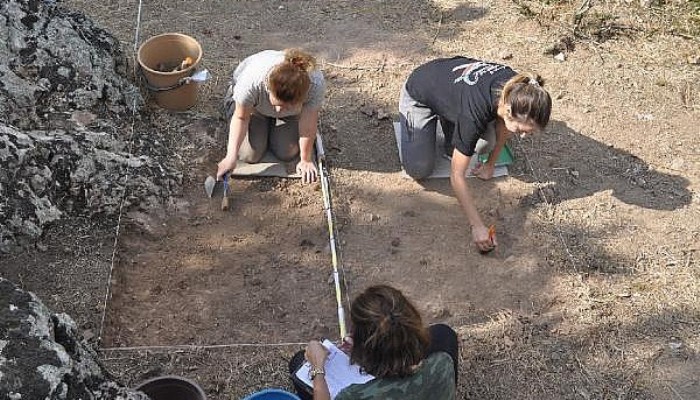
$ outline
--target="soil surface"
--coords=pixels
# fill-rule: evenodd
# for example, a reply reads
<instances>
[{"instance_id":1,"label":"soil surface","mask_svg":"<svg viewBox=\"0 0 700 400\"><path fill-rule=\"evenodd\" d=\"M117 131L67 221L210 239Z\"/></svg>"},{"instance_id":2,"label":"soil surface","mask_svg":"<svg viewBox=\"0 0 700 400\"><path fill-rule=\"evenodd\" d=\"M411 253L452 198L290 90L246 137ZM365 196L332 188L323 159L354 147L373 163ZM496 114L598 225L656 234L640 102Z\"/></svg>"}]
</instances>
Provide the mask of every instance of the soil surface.
<instances>
[{"instance_id":1,"label":"soil surface","mask_svg":"<svg viewBox=\"0 0 700 400\"><path fill-rule=\"evenodd\" d=\"M456 328L462 342L458 398L545 399L587 399L700 398L700 344L699 268L700 219L700 142L697 123L700 119L698 21L685 2L660 5L596 3L591 10L578 9L578 4L498 1L468 2L446 0L205 2L163 1L144 2L139 27L140 39L175 30L197 38L204 50L203 65L214 77L201 88L199 102L190 112L176 114L150 107L160 127L152 139L172 142L187 168L181 196L156 210L125 212L119 221L64 221L52 228L37 251L13 255L0 262L4 275L40 295L56 311L68 311L101 349L106 366L131 385L154 374L176 373L197 380L213 400L239 398L266 387L289 387L285 362L311 338L339 337L327 230L320 185L275 178L234 180L231 211L221 212L218 199L207 199L201 184L225 152L226 130L218 110L232 68L245 57L263 49L304 48L316 54L329 84L320 127L328 151L346 302L368 285L387 282L401 289L419 306L428 322L445 322ZM511 143L516 160L508 177L470 183L483 219L497 226L498 250L483 257L472 244L468 227L447 179L417 183L402 176L391 123L396 117L399 88L412 69L430 58L465 54L541 73L554 100L553 120L545 133ZM107 4L70 0L63 4L81 10L119 38L125 50L133 48L138 2L118 1ZM576 25L576 9L584 15Z\"/></svg>"}]
</instances>

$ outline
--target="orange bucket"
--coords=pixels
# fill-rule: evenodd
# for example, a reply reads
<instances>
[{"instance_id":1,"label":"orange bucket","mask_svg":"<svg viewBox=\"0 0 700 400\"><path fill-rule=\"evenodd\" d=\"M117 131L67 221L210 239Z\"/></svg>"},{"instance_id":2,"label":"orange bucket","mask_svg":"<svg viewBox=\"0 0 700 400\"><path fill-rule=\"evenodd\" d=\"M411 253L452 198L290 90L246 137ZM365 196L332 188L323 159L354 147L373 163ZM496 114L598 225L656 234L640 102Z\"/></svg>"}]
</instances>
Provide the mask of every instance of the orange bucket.
<instances>
[{"instance_id":1,"label":"orange bucket","mask_svg":"<svg viewBox=\"0 0 700 400\"><path fill-rule=\"evenodd\" d=\"M147 84L147 88L152 92L158 105L166 109L176 111L183 111L192 107L196 104L198 93L198 84L187 79L195 72L202 58L202 49L199 43L191 37L178 33L167 33L150 38L141 45L137 54L137 60Z\"/></svg>"}]
</instances>

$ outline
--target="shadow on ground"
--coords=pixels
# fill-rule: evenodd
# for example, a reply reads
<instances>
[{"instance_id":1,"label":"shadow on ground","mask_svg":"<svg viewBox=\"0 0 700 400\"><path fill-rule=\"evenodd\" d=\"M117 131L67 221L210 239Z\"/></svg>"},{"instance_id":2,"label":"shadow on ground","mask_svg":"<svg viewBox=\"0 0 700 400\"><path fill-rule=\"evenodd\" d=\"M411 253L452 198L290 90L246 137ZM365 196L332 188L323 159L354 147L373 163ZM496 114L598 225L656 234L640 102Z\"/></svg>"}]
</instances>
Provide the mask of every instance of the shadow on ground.
<instances>
[{"instance_id":1,"label":"shadow on ground","mask_svg":"<svg viewBox=\"0 0 700 400\"><path fill-rule=\"evenodd\" d=\"M516 168L524 171L524 175L517 177L533 183L537 178L544 186L540 188L550 204L558 204L568 200L590 196L595 193L603 191L612 191L612 195L624 203L654 210L676 210L691 203L692 195L688 188L690 182L682 176L668 174L654 170L646 161L625 150L615 148L590 138L571 129L563 121L552 121L545 134L532 136L515 146L516 155L522 155L521 160L529 162L536 177L530 174L529 166L521 162ZM520 200L524 206L534 206L544 201L540 193L534 192Z\"/></svg>"}]
</instances>

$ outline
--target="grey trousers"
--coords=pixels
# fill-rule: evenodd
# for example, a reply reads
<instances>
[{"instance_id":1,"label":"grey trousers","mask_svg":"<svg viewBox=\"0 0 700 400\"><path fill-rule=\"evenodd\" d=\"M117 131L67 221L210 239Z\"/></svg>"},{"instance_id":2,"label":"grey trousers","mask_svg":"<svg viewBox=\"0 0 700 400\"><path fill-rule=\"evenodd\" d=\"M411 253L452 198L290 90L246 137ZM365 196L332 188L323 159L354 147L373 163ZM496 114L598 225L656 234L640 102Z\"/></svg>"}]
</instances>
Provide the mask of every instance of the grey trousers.
<instances>
[{"instance_id":1,"label":"grey trousers","mask_svg":"<svg viewBox=\"0 0 700 400\"><path fill-rule=\"evenodd\" d=\"M401 149L400 159L406 173L414 179L418 180L428 177L435 167L436 153L437 123L440 122L445 138L444 153L448 156L452 156L452 138L454 127L452 123L442 118L427 106L422 104L411 97L403 85L399 102ZM496 143L495 121L492 121L476 145L475 154L481 154L489 153L494 147Z\"/></svg>"},{"instance_id":2,"label":"grey trousers","mask_svg":"<svg viewBox=\"0 0 700 400\"><path fill-rule=\"evenodd\" d=\"M298 116L292 116L279 119L262 115L254 111L250 120L247 133L240 147L238 159L250 163L257 163L262 159L268 148L279 159L286 162L294 159L299 153L299 121ZM235 102L233 98L233 85L228 88L224 101L223 109L225 119L229 124L235 110Z\"/></svg>"}]
</instances>

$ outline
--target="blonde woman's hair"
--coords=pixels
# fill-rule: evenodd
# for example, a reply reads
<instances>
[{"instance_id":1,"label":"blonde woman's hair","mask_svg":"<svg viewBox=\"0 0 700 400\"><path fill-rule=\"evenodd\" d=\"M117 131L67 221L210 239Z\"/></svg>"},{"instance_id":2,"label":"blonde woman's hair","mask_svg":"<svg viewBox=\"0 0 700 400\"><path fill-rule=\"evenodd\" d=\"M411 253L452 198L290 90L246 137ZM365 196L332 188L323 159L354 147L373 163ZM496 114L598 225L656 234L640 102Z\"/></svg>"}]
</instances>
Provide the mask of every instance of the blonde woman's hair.
<instances>
[{"instance_id":1,"label":"blonde woman's hair","mask_svg":"<svg viewBox=\"0 0 700 400\"><path fill-rule=\"evenodd\" d=\"M508 80L501 91L500 98L501 103L510 107L511 115L515 118L531 119L538 127L543 128L548 124L551 115L552 101L550 95L544 88L544 79L538 74L527 72L521 72Z\"/></svg>"},{"instance_id":2,"label":"blonde woman's hair","mask_svg":"<svg viewBox=\"0 0 700 400\"><path fill-rule=\"evenodd\" d=\"M299 49L285 49L285 60L273 68L269 74L267 83L269 91L278 99L286 103L293 104L297 104L304 101L306 97L311 83L309 73L316 68L316 61L314 57L307 53Z\"/></svg>"}]
</instances>

